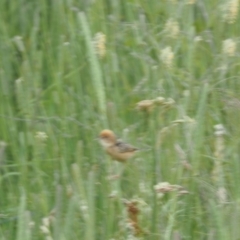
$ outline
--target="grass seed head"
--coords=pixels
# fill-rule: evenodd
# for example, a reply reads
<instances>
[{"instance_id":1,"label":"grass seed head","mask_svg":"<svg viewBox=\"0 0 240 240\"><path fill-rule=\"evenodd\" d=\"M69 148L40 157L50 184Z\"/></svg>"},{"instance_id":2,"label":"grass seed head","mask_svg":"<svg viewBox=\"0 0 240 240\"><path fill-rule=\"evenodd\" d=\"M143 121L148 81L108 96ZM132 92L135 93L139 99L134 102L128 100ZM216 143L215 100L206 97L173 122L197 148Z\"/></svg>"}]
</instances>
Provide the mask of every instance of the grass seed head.
<instances>
[{"instance_id":1,"label":"grass seed head","mask_svg":"<svg viewBox=\"0 0 240 240\"><path fill-rule=\"evenodd\" d=\"M151 112L154 107L154 101L152 100L143 100L139 102L136 104L136 109L140 111Z\"/></svg>"},{"instance_id":2,"label":"grass seed head","mask_svg":"<svg viewBox=\"0 0 240 240\"><path fill-rule=\"evenodd\" d=\"M231 57L235 56L236 52L236 48L237 48L236 42L232 39L227 39L223 41L222 46L222 53L227 56L230 57Z\"/></svg>"},{"instance_id":3,"label":"grass seed head","mask_svg":"<svg viewBox=\"0 0 240 240\"><path fill-rule=\"evenodd\" d=\"M104 34L100 32L96 34L94 38L93 43L95 47L95 50L97 54L100 58L103 58L106 54L106 35L104 35Z\"/></svg>"},{"instance_id":4,"label":"grass seed head","mask_svg":"<svg viewBox=\"0 0 240 240\"><path fill-rule=\"evenodd\" d=\"M42 132L38 131L37 133L36 131L35 137L36 139L43 142L47 140L48 137L46 133L44 132Z\"/></svg>"},{"instance_id":5,"label":"grass seed head","mask_svg":"<svg viewBox=\"0 0 240 240\"><path fill-rule=\"evenodd\" d=\"M164 31L167 35L168 37L173 38L177 38L180 32L180 28L178 22L176 20L170 19L166 22L166 23L164 27Z\"/></svg>"},{"instance_id":6,"label":"grass seed head","mask_svg":"<svg viewBox=\"0 0 240 240\"><path fill-rule=\"evenodd\" d=\"M174 54L171 47L169 46L167 46L167 47L161 50L160 54L160 58L164 65L168 68L172 68L173 64L174 56Z\"/></svg>"},{"instance_id":7,"label":"grass seed head","mask_svg":"<svg viewBox=\"0 0 240 240\"><path fill-rule=\"evenodd\" d=\"M223 20L226 22L230 24L231 24L235 23L238 16L239 8L239 0L230 0L226 1L222 6L223 18Z\"/></svg>"}]
</instances>

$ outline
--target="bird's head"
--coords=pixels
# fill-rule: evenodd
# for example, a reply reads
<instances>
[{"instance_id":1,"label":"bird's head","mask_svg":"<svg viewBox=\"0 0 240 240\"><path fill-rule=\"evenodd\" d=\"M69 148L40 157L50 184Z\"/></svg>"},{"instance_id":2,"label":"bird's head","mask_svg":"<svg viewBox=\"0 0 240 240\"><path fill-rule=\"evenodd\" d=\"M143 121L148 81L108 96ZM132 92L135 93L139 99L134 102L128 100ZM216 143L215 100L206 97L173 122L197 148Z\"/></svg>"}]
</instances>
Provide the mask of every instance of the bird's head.
<instances>
[{"instance_id":1,"label":"bird's head","mask_svg":"<svg viewBox=\"0 0 240 240\"><path fill-rule=\"evenodd\" d=\"M106 129L104 130L102 130L99 135L99 140L102 146L105 147L109 147L116 143L116 137L113 131Z\"/></svg>"}]
</instances>

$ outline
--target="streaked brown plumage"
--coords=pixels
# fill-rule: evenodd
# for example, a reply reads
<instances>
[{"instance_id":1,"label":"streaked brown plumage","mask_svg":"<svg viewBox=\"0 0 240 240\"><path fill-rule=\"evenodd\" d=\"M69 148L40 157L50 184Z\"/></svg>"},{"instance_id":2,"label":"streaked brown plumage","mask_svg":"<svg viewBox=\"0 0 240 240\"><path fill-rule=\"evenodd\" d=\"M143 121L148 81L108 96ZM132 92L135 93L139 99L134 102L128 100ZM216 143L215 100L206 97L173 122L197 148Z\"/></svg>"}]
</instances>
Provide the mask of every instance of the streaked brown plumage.
<instances>
[{"instance_id":1,"label":"streaked brown plumage","mask_svg":"<svg viewBox=\"0 0 240 240\"><path fill-rule=\"evenodd\" d=\"M126 143L125 143L116 137L113 131L106 129L104 130L102 130L99 135L99 139L101 144L105 150L112 158L112 159L116 160L120 162L125 162L135 154L138 149Z\"/></svg>"}]
</instances>

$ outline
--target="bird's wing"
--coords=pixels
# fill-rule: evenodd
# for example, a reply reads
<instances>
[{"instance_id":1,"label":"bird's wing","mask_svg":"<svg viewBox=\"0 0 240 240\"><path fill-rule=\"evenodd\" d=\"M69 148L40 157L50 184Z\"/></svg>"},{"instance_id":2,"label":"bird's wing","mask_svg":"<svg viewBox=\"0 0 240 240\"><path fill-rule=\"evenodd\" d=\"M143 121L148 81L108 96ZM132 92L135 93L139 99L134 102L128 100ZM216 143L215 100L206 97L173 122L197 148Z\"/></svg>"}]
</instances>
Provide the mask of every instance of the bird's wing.
<instances>
[{"instance_id":1,"label":"bird's wing","mask_svg":"<svg viewBox=\"0 0 240 240\"><path fill-rule=\"evenodd\" d=\"M123 153L128 152L133 152L138 150L137 148L129 144L123 142L122 140L118 139L116 143L116 146L119 152Z\"/></svg>"}]
</instances>

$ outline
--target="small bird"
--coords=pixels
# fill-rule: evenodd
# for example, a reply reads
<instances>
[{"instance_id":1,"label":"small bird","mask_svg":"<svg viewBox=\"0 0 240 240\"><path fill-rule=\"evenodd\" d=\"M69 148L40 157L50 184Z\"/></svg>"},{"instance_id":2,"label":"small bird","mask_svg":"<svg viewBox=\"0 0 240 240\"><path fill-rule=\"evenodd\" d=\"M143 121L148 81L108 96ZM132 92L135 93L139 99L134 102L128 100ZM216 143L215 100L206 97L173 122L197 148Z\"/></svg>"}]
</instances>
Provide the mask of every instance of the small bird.
<instances>
[{"instance_id":1,"label":"small bird","mask_svg":"<svg viewBox=\"0 0 240 240\"><path fill-rule=\"evenodd\" d=\"M104 130L102 130L99 135L99 139L101 144L105 150L112 158L113 159L120 162L125 162L135 154L138 149L124 142L116 137L113 131L106 129Z\"/></svg>"}]
</instances>

